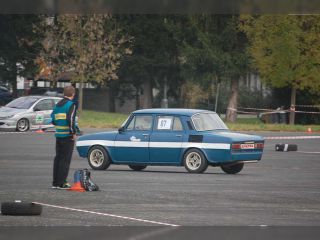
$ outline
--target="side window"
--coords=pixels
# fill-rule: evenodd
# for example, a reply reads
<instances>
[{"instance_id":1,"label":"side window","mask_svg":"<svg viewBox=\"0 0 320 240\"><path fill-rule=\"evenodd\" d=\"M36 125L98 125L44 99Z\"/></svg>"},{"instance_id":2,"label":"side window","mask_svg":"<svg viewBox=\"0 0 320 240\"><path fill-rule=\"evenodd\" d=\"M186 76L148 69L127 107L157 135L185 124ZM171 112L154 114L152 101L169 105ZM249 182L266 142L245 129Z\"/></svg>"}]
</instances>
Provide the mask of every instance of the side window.
<instances>
[{"instance_id":1,"label":"side window","mask_svg":"<svg viewBox=\"0 0 320 240\"><path fill-rule=\"evenodd\" d=\"M52 110L53 108L53 104L51 100L52 99L46 99L42 100L38 103L36 105L34 109L37 109L39 111Z\"/></svg>"},{"instance_id":2,"label":"side window","mask_svg":"<svg viewBox=\"0 0 320 240\"><path fill-rule=\"evenodd\" d=\"M170 130L172 129L173 121L173 117L171 116L159 116L157 120L157 128L155 129L160 130Z\"/></svg>"},{"instance_id":3,"label":"side window","mask_svg":"<svg viewBox=\"0 0 320 240\"><path fill-rule=\"evenodd\" d=\"M174 121L173 128L174 131L183 131L183 128L180 118L176 117L174 117Z\"/></svg>"},{"instance_id":4,"label":"side window","mask_svg":"<svg viewBox=\"0 0 320 240\"><path fill-rule=\"evenodd\" d=\"M183 127L181 121L179 117L167 116L159 116L157 119L156 129L161 131L162 130L182 131L183 129Z\"/></svg>"},{"instance_id":5,"label":"side window","mask_svg":"<svg viewBox=\"0 0 320 240\"><path fill-rule=\"evenodd\" d=\"M150 130L152 126L152 116L146 115L137 115L139 116L134 116L130 122L127 128L127 130Z\"/></svg>"}]
</instances>

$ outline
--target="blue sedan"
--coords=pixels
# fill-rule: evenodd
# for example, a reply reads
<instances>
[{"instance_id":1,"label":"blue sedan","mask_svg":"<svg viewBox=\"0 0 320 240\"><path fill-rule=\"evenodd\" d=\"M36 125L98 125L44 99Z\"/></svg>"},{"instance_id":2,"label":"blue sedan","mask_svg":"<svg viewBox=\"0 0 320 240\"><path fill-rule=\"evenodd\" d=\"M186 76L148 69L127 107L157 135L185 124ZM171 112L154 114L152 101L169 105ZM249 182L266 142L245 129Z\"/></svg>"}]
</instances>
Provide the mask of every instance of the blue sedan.
<instances>
[{"instance_id":1,"label":"blue sedan","mask_svg":"<svg viewBox=\"0 0 320 240\"><path fill-rule=\"evenodd\" d=\"M105 170L112 164L124 164L137 171L144 169L149 165L159 165L184 166L189 173L203 173L209 165L214 166L219 166L225 173L232 174L239 173L243 168L245 162L256 162L261 160L264 144L263 138L259 136L243 134L230 131L218 115L214 112L205 110L189 109L144 109L133 112L117 131L113 131L84 135L79 138L76 145L80 156L88 159L88 162L91 168L97 170Z\"/></svg>"}]
</instances>

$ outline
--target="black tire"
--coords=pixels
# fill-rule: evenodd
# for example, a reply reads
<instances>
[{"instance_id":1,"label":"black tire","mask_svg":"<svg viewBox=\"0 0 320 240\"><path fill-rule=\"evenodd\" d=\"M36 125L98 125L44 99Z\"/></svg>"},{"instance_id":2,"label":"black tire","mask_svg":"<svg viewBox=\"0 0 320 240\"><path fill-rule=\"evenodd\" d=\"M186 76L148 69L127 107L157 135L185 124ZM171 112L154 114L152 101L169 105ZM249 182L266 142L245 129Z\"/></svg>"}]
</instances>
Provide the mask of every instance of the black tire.
<instances>
[{"instance_id":1,"label":"black tire","mask_svg":"<svg viewBox=\"0 0 320 240\"><path fill-rule=\"evenodd\" d=\"M221 168L225 173L230 174L236 174L240 172L243 168L244 167L244 163L233 163L235 164L230 164L222 165Z\"/></svg>"},{"instance_id":2,"label":"black tire","mask_svg":"<svg viewBox=\"0 0 320 240\"><path fill-rule=\"evenodd\" d=\"M1 204L1 213L4 215L8 215L25 216L36 215L40 215L42 211L42 206L38 204L33 203L21 202L5 202Z\"/></svg>"},{"instance_id":3,"label":"black tire","mask_svg":"<svg viewBox=\"0 0 320 240\"><path fill-rule=\"evenodd\" d=\"M146 168L148 166L144 165L128 165L132 170L136 171L140 171Z\"/></svg>"},{"instance_id":4,"label":"black tire","mask_svg":"<svg viewBox=\"0 0 320 240\"><path fill-rule=\"evenodd\" d=\"M100 146L94 146L89 150L88 157L88 162L91 168L95 170L105 170L109 167L111 163L111 159L110 158L104 147Z\"/></svg>"},{"instance_id":5,"label":"black tire","mask_svg":"<svg viewBox=\"0 0 320 240\"><path fill-rule=\"evenodd\" d=\"M30 126L29 120L25 118L21 118L23 119L19 119L16 126L16 130L19 132L24 132L29 130Z\"/></svg>"},{"instance_id":6,"label":"black tire","mask_svg":"<svg viewBox=\"0 0 320 240\"><path fill-rule=\"evenodd\" d=\"M283 152L292 151L297 151L298 149L297 145L295 144L276 144L275 146L275 150L278 151L285 151Z\"/></svg>"},{"instance_id":7,"label":"black tire","mask_svg":"<svg viewBox=\"0 0 320 240\"><path fill-rule=\"evenodd\" d=\"M183 163L187 171L191 173L202 173L207 169L208 165L208 163L204 155L200 150L196 149L189 149L184 155Z\"/></svg>"}]
</instances>

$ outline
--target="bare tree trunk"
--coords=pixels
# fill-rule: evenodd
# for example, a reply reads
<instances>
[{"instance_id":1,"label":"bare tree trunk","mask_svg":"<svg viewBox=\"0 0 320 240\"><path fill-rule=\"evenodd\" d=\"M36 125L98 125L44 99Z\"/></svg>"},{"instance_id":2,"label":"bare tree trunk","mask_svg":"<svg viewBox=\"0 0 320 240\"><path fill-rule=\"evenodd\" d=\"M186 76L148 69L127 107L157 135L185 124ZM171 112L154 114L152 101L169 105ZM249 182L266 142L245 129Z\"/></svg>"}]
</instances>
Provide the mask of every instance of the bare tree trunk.
<instances>
[{"instance_id":1,"label":"bare tree trunk","mask_svg":"<svg viewBox=\"0 0 320 240\"><path fill-rule=\"evenodd\" d=\"M108 90L109 102L109 112L115 112L116 108L115 105L115 92L114 88L113 83L110 83L109 86Z\"/></svg>"},{"instance_id":2,"label":"bare tree trunk","mask_svg":"<svg viewBox=\"0 0 320 240\"><path fill-rule=\"evenodd\" d=\"M11 65L12 70L13 69L9 76L11 78L9 79L8 79L12 86L12 88L13 96L16 97L18 96L17 89L17 72L16 65L15 63Z\"/></svg>"},{"instance_id":3,"label":"bare tree trunk","mask_svg":"<svg viewBox=\"0 0 320 240\"><path fill-rule=\"evenodd\" d=\"M142 108L151 108L152 106L152 92L151 81L149 78L148 80L144 81L143 90L143 103Z\"/></svg>"},{"instance_id":4,"label":"bare tree trunk","mask_svg":"<svg viewBox=\"0 0 320 240\"><path fill-rule=\"evenodd\" d=\"M235 78L233 78L231 84L231 95L229 101L227 110L226 115L226 121L235 122L237 117L237 104L238 96L239 82L239 78L237 77Z\"/></svg>"},{"instance_id":5,"label":"bare tree trunk","mask_svg":"<svg viewBox=\"0 0 320 240\"><path fill-rule=\"evenodd\" d=\"M81 81L79 83L79 97L78 101L79 101L78 109L79 115L82 113L83 107L83 81L81 78Z\"/></svg>"},{"instance_id":6,"label":"bare tree trunk","mask_svg":"<svg viewBox=\"0 0 320 240\"><path fill-rule=\"evenodd\" d=\"M140 89L138 88L136 88L136 93L135 97L136 105L136 110L140 109L141 104L140 103Z\"/></svg>"},{"instance_id":7,"label":"bare tree trunk","mask_svg":"<svg viewBox=\"0 0 320 240\"><path fill-rule=\"evenodd\" d=\"M18 96L17 87L17 76L12 76L12 79L10 81L12 85L12 92L14 97L17 97Z\"/></svg>"},{"instance_id":8,"label":"bare tree trunk","mask_svg":"<svg viewBox=\"0 0 320 240\"><path fill-rule=\"evenodd\" d=\"M296 97L296 88L294 87L292 87L291 92L291 100L290 104L291 104L290 110L290 114L289 121L290 125L294 125L295 121L295 113Z\"/></svg>"}]
</instances>

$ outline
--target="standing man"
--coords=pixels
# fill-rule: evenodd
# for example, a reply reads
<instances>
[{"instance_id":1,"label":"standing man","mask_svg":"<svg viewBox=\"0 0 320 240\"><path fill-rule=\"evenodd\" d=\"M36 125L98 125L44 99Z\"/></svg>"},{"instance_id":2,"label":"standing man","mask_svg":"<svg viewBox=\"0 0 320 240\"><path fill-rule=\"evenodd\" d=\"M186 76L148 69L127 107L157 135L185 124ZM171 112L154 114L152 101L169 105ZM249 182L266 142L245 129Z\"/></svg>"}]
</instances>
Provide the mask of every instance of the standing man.
<instances>
[{"instance_id":1,"label":"standing man","mask_svg":"<svg viewBox=\"0 0 320 240\"><path fill-rule=\"evenodd\" d=\"M75 121L76 115L76 104L72 101L75 95L75 88L72 86L68 86L64 88L64 98L58 102L53 111L51 116L53 125L55 125L56 149L56 155L54 159L53 172L53 177L52 188L59 189L69 189L70 185L67 181L67 179L75 141L76 139L76 125Z\"/></svg>"}]
</instances>

